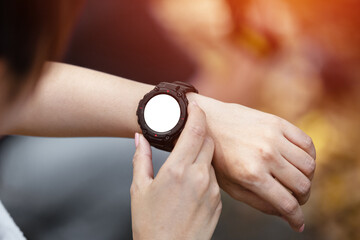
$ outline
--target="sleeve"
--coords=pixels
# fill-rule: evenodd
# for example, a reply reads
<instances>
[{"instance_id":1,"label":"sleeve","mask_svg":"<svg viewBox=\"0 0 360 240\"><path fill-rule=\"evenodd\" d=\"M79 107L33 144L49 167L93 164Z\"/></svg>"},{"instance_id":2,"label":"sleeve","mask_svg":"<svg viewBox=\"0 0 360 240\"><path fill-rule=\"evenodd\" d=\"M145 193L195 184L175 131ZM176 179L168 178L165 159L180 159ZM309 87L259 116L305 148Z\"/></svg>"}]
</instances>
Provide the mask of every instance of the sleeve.
<instances>
[{"instance_id":1,"label":"sleeve","mask_svg":"<svg viewBox=\"0 0 360 240\"><path fill-rule=\"evenodd\" d=\"M7 211L4 207L1 201L0 202L0 239L7 240L24 240L26 239L21 231L15 223Z\"/></svg>"}]
</instances>

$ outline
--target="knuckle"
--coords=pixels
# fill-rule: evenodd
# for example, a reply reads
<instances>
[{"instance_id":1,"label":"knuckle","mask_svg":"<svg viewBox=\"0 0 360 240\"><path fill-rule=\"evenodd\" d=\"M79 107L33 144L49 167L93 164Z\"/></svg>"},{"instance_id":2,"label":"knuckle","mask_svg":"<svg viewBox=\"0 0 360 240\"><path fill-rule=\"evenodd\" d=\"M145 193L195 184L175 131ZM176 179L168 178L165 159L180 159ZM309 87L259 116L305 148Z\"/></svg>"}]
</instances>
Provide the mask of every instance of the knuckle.
<instances>
[{"instance_id":1,"label":"knuckle","mask_svg":"<svg viewBox=\"0 0 360 240\"><path fill-rule=\"evenodd\" d=\"M218 184L214 184L214 188L213 186L212 188L211 192L212 190L212 194L216 200L217 199L219 198L221 194L220 193L220 188Z\"/></svg>"},{"instance_id":2,"label":"knuckle","mask_svg":"<svg viewBox=\"0 0 360 240\"><path fill-rule=\"evenodd\" d=\"M304 139L304 143L302 144L304 144L304 148L308 149L308 150L312 149L314 145L313 142L312 138L310 136L306 135L305 135Z\"/></svg>"},{"instance_id":3,"label":"knuckle","mask_svg":"<svg viewBox=\"0 0 360 240\"><path fill-rule=\"evenodd\" d=\"M307 174L311 175L310 174L314 173L314 172L316 168L316 162L312 157L308 156L305 161L306 169L305 169L307 173Z\"/></svg>"},{"instance_id":4,"label":"knuckle","mask_svg":"<svg viewBox=\"0 0 360 240\"><path fill-rule=\"evenodd\" d=\"M294 125L288 121L282 118L278 117L277 124L277 125L280 129L283 132L287 132L294 127Z\"/></svg>"},{"instance_id":5,"label":"knuckle","mask_svg":"<svg viewBox=\"0 0 360 240\"><path fill-rule=\"evenodd\" d=\"M133 162L132 160L133 164L134 164L139 157L139 153L137 152L136 151L133 157Z\"/></svg>"},{"instance_id":6,"label":"knuckle","mask_svg":"<svg viewBox=\"0 0 360 240\"><path fill-rule=\"evenodd\" d=\"M210 175L208 171L209 170L204 167L198 167L198 168L195 175L194 176L193 180L196 185L201 192L205 191L209 188L210 182Z\"/></svg>"},{"instance_id":7,"label":"knuckle","mask_svg":"<svg viewBox=\"0 0 360 240\"><path fill-rule=\"evenodd\" d=\"M197 183L201 190L207 190L209 188L210 182L210 176L207 174L200 174L202 175L198 175L202 177L198 177L197 179Z\"/></svg>"},{"instance_id":8,"label":"knuckle","mask_svg":"<svg viewBox=\"0 0 360 240\"><path fill-rule=\"evenodd\" d=\"M267 161L271 161L275 159L275 151L272 146L268 145L263 145L258 148L258 152L260 156L261 159Z\"/></svg>"},{"instance_id":9,"label":"knuckle","mask_svg":"<svg viewBox=\"0 0 360 240\"><path fill-rule=\"evenodd\" d=\"M256 167L248 167L243 169L241 175L242 175L242 179L243 183L248 184L246 185L252 186L257 184L260 183L261 179L261 171Z\"/></svg>"},{"instance_id":10,"label":"knuckle","mask_svg":"<svg viewBox=\"0 0 360 240\"><path fill-rule=\"evenodd\" d=\"M284 215L290 216L295 215L297 211L299 206L297 201L294 199L285 199L287 200L283 201L282 207L282 211L286 214Z\"/></svg>"},{"instance_id":11,"label":"knuckle","mask_svg":"<svg viewBox=\"0 0 360 240\"><path fill-rule=\"evenodd\" d=\"M274 128L266 128L262 130L262 133L264 137L270 141L276 138L276 133Z\"/></svg>"},{"instance_id":12,"label":"knuckle","mask_svg":"<svg viewBox=\"0 0 360 240\"><path fill-rule=\"evenodd\" d=\"M273 127L267 128L266 127L267 132L272 134L271 136L278 130L284 129L287 125L287 121L283 119L282 118L272 114L269 114L269 118L268 123Z\"/></svg>"},{"instance_id":13,"label":"knuckle","mask_svg":"<svg viewBox=\"0 0 360 240\"><path fill-rule=\"evenodd\" d=\"M135 154L133 158L132 164L134 169L137 168L139 156L138 155L140 154L136 153Z\"/></svg>"},{"instance_id":14,"label":"knuckle","mask_svg":"<svg viewBox=\"0 0 360 240\"><path fill-rule=\"evenodd\" d=\"M184 175L184 168L180 166L168 166L166 169L167 174L173 179L177 181L181 181L183 179Z\"/></svg>"},{"instance_id":15,"label":"knuckle","mask_svg":"<svg viewBox=\"0 0 360 240\"><path fill-rule=\"evenodd\" d=\"M309 194L311 188L311 184L310 179L309 181L306 177L306 180L303 180L299 182L298 189L299 194L304 197L304 196L308 195L308 192Z\"/></svg>"},{"instance_id":16,"label":"knuckle","mask_svg":"<svg viewBox=\"0 0 360 240\"><path fill-rule=\"evenodd\" d=\"M131 185L130 190L130 194L131 196L135 196L139 191L139 189L138 185L133 182Z\"/></svg>"},{"instance_id":17,"label":"knuckle","mask_svg":"<svg viewBox=\"0 0 360 240\"><path fill-rule=\"evenodd\" d=\"M282 118L275 115L271 115L273 124L278 128L286 127L287 123L287 121L283 119Z\"/></svg>"},{"instance_id":18,"label":"knuckle","mask_svg":"<svg viewBox=\"0 0 360 240\"><path fill-rule=\"evenodd\" d=\"M313 146L313 159L316 160L317 156L317 154L315 146Z\"/></svg>"},{"instance_id":19,"label":"knuckle","mask_svg":"<svg viewBox=\"0 0 360 240\"><path fill-rule=\"evenodd\" d=\"M195 135L196 137L200 137L202 138L206 136L206 129L204 125L198 124L196 125L194 125L190 127L190 129L191 133Z\"/></svg>"}]
</instances>

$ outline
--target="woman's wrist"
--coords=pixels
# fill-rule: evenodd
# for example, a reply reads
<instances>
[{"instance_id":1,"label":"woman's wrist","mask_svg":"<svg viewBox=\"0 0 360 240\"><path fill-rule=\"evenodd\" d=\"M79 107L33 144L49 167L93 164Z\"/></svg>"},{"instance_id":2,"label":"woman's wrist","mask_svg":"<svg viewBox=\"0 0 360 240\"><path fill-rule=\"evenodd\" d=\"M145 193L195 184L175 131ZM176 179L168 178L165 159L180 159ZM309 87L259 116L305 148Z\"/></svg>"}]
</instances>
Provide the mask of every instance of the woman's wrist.
<instances>
[{"instance_id":1,"label":"woman's wrist","mask_svg":"<svg viewBox=\"0 0 360 240\"><path fill-rule=\"evenodd\" d=\"M187 98L188 98L189 102L194 101L196 102L205 113L210 136L214 138L212 130L214 129L214 123L222 118L220 111L225 103L221 101L205 96L195 93L191 92L186 94Z\"/></svg>"}]
</instances>

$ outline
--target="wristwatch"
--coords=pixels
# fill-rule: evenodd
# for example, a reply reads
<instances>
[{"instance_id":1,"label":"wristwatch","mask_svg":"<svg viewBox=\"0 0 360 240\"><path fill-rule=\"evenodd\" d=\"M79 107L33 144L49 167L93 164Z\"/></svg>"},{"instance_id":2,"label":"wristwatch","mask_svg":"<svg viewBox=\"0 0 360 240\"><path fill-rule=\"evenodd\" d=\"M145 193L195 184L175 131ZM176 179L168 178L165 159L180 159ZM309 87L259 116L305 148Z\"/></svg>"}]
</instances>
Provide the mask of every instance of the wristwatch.
<instances>
[{"instance_id":1,"label":"wristwatch","mask_svg":"<svg viewBox=\"0 0 360 240\"><path fill-rule=\"evenodd\" d=\"M148 93L140 100L137 111L138 122L144 136L149 142L153 146L161 150L170 151L174 148L174 141L178 138L184 127L187 119L187 111L188 101L185 93L192 92L198 93L198 90L190 84L183 82L177 81L172 83L162 82L155 86L153 90Z\"/></svg>"}]
</instances>

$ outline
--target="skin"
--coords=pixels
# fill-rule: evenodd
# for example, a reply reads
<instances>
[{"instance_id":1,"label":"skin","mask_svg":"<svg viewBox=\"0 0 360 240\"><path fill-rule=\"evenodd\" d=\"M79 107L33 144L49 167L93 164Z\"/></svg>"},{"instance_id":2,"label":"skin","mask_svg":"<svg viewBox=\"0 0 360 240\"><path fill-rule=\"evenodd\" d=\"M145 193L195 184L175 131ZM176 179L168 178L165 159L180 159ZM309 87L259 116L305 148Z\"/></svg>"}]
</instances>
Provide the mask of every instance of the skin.
<instances>
[{"instance_id":1,"label":"skin","mask_svg":"<svg viewBox=\"0 0 360 240\"><path fill-rule=\"evenodd\" d=\"M312 178L314 173L316 153L311 138L299 129L285 120L273 115L245 107L241 105L222 102L199 94L187 93L188 101L196 101L206 115L206 121L210 137L214 140L215 148L213 164L217 177L220 186L234 198L266 213L280 216L287 220L291 227L297 231L304 231L304 218L300 205L304 204L309 198ZM6 116L0 134L13 134L60 137L93 136L133 137L135 133L141 131L137 123L136 111L139 100L155 86L139 83L114 76L70 65L55 63L48 63L48 70L42 77L35 92L26 100L17 105L16 110L0 113L0 116Z\"/></svg>"},{"instance_id":2,"label":"skin","mask_svg":"<svg viewBox=\"0 0 360 240\"><path fill-rule=\"evenodd\" d=\"M220 189L211 163L214 150L214 142L208 135L206 128L206 119L205 114L195 103L190 103L188 108L189 117L185 127L174 149L154 179L150 145L144 137L136 133L135 142L137 147L133 160L133 182L131 188L131 202L133 237L136 240L157 239L161 240L182 239L210 239L218 222L222 207Z\"/></svg>"},{"instance_id":3,"label":"skin","mask_svg":"<svg viewBox=\"0 0 360 240\"><path fill-rule=\"evenodd\" d=\"M300 205L305 204L310 195L311 181L313 177L315 168L315 149L310 137L289 122L276 116L235 104L217 103L216 111L209 114L205 110L210 131L215 143L215 152L213 163L220 186L234 198L266 213L280 216L287 220L293 229L300 232L304 230L304 218ZM289 189L294 194L289 193Z\"/></svg>"}]
</instances>

